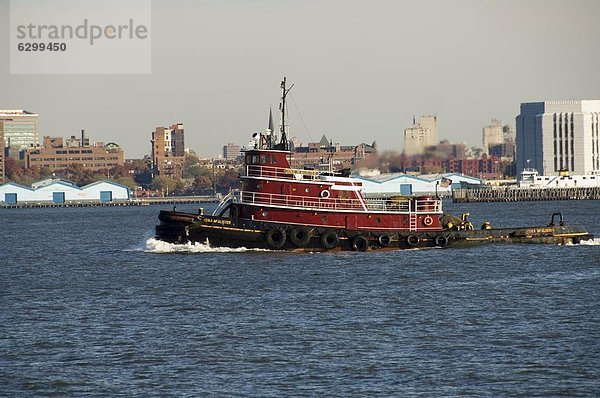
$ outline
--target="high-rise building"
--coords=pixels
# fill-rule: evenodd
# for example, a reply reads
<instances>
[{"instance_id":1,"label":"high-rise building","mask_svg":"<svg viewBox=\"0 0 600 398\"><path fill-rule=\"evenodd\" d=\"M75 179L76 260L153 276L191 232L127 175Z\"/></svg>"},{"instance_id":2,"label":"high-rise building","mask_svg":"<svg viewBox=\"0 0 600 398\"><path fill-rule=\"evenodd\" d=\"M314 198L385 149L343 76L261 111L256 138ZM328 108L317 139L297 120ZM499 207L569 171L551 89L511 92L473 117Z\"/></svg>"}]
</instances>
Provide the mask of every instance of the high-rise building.
<instances>
[{"instance_id":1,"label":"high-rise building","mask_svg":"<svg viewBox=\"0 0 600 398\"><path fill-rule=\"evenodd\" d=\"M438 143L438 133L437 116L433 115L424 115L419 117L419 119L417 123L425 129L428 129L430 132L427 137L425 145L426 146L434 145Z\"/></svg>"},{"instance_id":2,"label":"high-rise building","mask_svg":"<svg viewBox=\"0 0 600 398\"><path fill-rule=\"evenodd\" d=\"M516 163L517 173L528 167L534 168L543 175L556 175L562 170L568 171L574 174L587 174L594 170L600 170L600 138L599 134L600 100L565 100L563 101L550 101L521 104L520 113L516 119Z\"/></svg>"},{"instance_id":3,"label":"high-rise building","mask_svg":"<svg viewBox=\"0 0 600 398\"><path fill-rule=\"evenodd\" d=\"M504 132L502 124L498 119L492 119L491 124L487 126L484 126L482 130L483 132L482 136L483 140L483 149L485 154L490 154L489 149L490 145L500 144L504 143Z\"/></svg>"},{"instance_id":4,"label":"high-rise building","mask_svg":"<svg viewBox=\"0 0 600 398\"><path fill-rule=\"evenodd\" d=\"M240 155L240 146L232 143L228 143L227 145L223 146L223 158L228 161L235 161Z\"/></svg>"},{"instance_id":5,"label":"high-rise building","mask_svg":"<svg viewBox=\"0 0 600 398\"><path fill-rule=\"evenodd\" d=\"M34 113L23 110L0 110L0 119L4 119L4 146L14 148L25 148L37 146L39 142L38 115Z\"/></svg>"},{"instance_id":6,"label":"high-rise building","mask_svg":"<svg viewBox=\"0 0 600 398\"><path fill-rule=\"evenodd\" d=\"M155 175L167 176L170 177L181 178L183 173L183 163L185 152L184 129L182 123L172 125L168 128L164 127L157 127L152 133L152 153L153 171Z\"/></svg>"},{"instance_id":7,"label":"high-rise building","mask_svg":"<svg viewBox=\"0 0 600 398\"><path fill-rule=\"evenodd\" d=\"M438 141L437 116L430 115L420 116L419 121L413 121L413 126L404 130L404 153L408 155L422 154L427 146L437 145Z\"/></svg>"},{"instance_id":8,"label":"high-rise building","mask_svg":"<svg viewBox=\"0 0 600 398\"><path fill-rule=\"evenodd\" d=\"M515 127L511 125L505 125L504 127L503 125L504 142L510 142L514 143L515 142L516 134Z\"/></svg>"},{"instance_id":9,"label":"high-rise building","mask_svg":"<svg viewBox=\"0 0 600 398\"><path fill-rule=\"evenodd\" d=\"M513 160L515 153L515 145L514 141L506 141L501 144L490 144L488 148L488 155L504 158L508 158L508 160Z\"/></svg>"}]
</instances>

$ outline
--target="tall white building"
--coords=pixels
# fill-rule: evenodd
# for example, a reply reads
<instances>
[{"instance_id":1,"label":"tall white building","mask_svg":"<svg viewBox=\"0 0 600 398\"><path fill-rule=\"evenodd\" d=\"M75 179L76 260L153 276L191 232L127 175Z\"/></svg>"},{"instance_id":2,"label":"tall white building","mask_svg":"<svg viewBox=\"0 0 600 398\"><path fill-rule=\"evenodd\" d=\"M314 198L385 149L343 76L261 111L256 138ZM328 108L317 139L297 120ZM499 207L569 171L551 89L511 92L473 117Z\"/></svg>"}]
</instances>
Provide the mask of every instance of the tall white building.
<instances>
[{"instance_id":1,"label":"tall white building","mask_svg":"<svg viewBox=\"0 0 600 398\"><path fill-rule=\"evenodd\" d=\"M502 123L496 119L492 119L491 124L483 127L483 149L487 155L489 152L489 146L496 144L504 144L504 135Z\"/></svg>"},{"instance_id":2,"label":"tall white building","mask_svg":"<svg viewBox=\"0 0 600 398\"><path fill-rule=\"evenodd\" d=\"M565 100L563 101L550 101L521 104L521 111L516 119L517 173L528 167L536 168L543 175L555 175L563 169L573 174L587 174L594 170L600 170L600 141L599 134L600 100Z\"/></svg>"},{"instance_id":3,"label":"tall white building","mask_svg":"<svg viewBox=\"0 0 600 398\"><path fill-rule=\"evenodd\" d=\"M39 144L38 114L22 110L0 110L0 117L4 122L4 146L14 148L25 148L35 146Z\"/></svg>"},{"instance_id":4,"label":"tall white building","mask_svg":"<svg viewBox=\"0 0 600 398\"><path fill-rule=\"evenodd\" d=\"M229 144L223 146L222 154L224 159L228 161L234 161L241 155L240 146L233 143L227 143Z\"/></svg>"},{"instance_id":5,"label":"tall white building","mask_svg":"<svg viewBox=\"0 0 600 398\"><path fill-rule=\"evenodd\" d=\"M406 155L414 155L423 153L426 147L438 144L438 139L437 116L429 115L421 116L418 121L414 121L413 126L404 130L404 151Z\"/></svg>"}]
</instances>

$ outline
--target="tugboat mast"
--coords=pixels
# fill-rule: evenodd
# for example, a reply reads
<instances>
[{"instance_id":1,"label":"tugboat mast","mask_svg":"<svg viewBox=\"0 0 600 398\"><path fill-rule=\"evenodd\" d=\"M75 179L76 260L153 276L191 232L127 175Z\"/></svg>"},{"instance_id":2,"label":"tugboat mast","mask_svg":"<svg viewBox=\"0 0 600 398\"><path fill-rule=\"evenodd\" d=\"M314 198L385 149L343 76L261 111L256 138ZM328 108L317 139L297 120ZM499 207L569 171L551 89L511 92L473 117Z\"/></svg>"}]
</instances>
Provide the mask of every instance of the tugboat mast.
<instances>
[{"instance_id":1,"label":"tugboat mast","mask_svg":"<svg viewBox=\"0 0 600 398\"><path fill-rule=\"evenodd\" d=\"M281 115L281 121L282 119L280 130L281 136L280 143L277 147L282 150L288 150L288 142L286 133L285 128L285 115L286 97L288 93L294 85L293 84L286 90L286 76L281 83L282 95L282 100L280 105Z\"/></svg>"}]
</instances>

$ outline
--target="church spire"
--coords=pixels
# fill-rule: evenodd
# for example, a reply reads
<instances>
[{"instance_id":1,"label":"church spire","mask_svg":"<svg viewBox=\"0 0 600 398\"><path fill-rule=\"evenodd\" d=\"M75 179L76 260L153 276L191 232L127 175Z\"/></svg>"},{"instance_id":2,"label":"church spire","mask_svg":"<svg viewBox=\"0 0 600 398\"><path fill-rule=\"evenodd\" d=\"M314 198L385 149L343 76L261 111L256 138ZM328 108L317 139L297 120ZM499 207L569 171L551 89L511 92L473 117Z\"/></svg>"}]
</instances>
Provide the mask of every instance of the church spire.
<instances>
[{"instance_id":1,"label":"church spire","mask_svg":"<svg viewBox=\"0 0 600 398\"><path fill-rule=\"evenodd\" d=\"M271 132L272 134L274 131L274 125L273 121L272 108L270 107L269 115L268 128Z\"/></svg>"}]
</instances>

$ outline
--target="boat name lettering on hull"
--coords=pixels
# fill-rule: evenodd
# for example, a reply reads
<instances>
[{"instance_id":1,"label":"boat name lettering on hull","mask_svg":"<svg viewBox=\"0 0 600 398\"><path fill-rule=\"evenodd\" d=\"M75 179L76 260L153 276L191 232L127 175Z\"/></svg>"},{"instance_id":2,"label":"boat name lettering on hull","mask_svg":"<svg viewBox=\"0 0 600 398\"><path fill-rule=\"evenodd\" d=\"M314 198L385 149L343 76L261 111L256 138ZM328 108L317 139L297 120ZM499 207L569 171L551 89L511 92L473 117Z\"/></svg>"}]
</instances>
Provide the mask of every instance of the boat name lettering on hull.
<instances>
[{"instance_id":1,"label":"boat name lettering on hull","mask_svg":"<svg viewBox=\"0 0 600 398\"><path fill-rule=\"evenodd\" d=\"M527 232L535 234L552 234L553 232L553 228L547 227L545 228L531 228L527 230Z\"/></svg>"},{"instance_id":2,"label":"boat name lettering on hull","mask_svg":"<svg viewBox=\"0 0 600 398\"><path fill-rule=\"evenodd\" d=\"M203 222L208 223L216 224L221 225L231 225L232 223L232 221L227 219L211 218L206 217L202 219Z\"/></svg>"}]
</instances>

